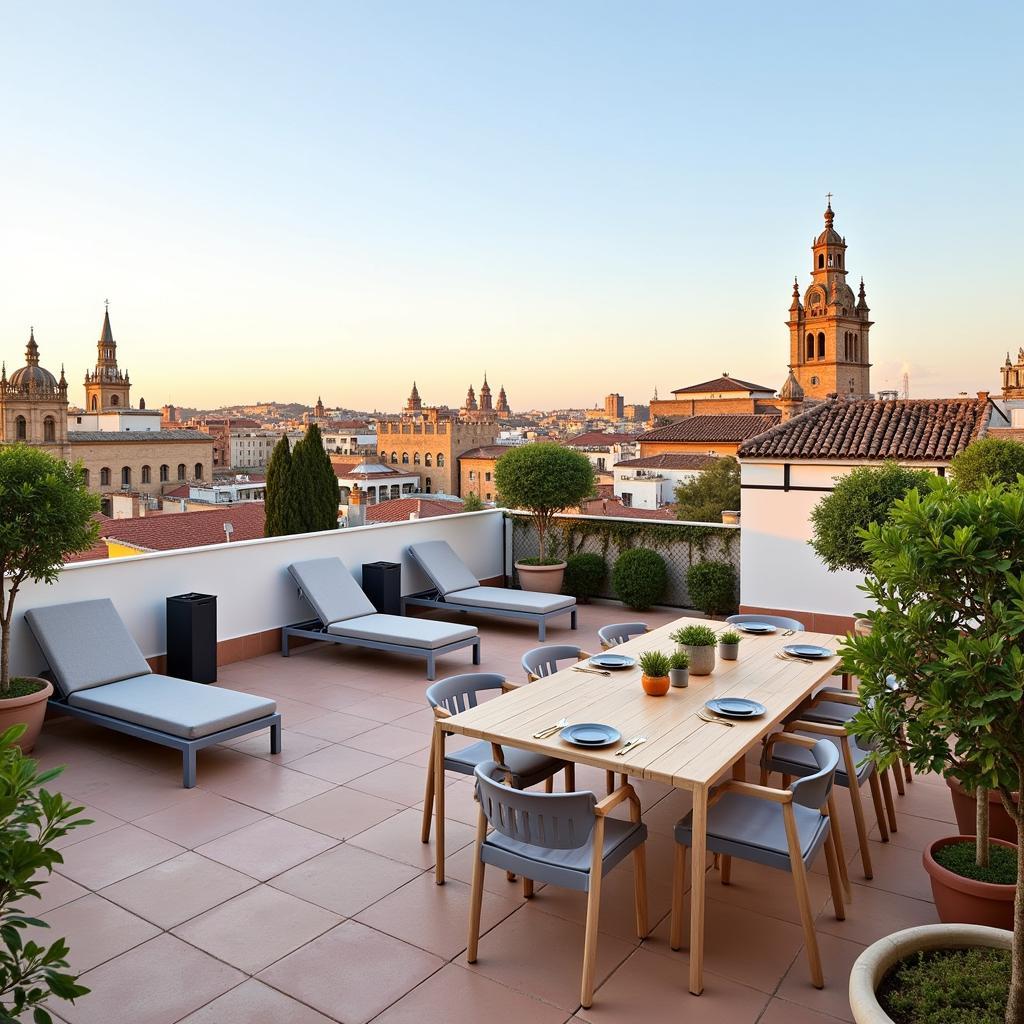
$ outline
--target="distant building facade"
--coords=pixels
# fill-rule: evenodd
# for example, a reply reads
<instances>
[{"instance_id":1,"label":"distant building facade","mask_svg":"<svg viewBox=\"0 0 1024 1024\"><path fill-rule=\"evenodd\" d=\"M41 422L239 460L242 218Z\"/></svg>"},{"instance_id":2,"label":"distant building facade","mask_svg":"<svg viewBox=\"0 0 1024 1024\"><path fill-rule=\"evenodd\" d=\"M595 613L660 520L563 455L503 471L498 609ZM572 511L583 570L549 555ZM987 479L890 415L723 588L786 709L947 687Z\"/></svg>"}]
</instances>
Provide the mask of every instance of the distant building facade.
<instances>
[{"instance_id":1,"label":"distant building facade","mask_svg":"<svg viewBox=\"0 0 1024 1024\"><path fill-rule=\"evenodd\" d=\"M16 369L8 379L5 362L0 373L0 444L22 442L41 447L59 457L70 458L67 434L67 384L62 367L59 379L39 364L39 349L32 329L25 351L25 365Z\"/></svg>"},{"instance_id":2,"label":"distant building facade","mask_svg":"<svg viewBox=\"0 0 1024 1024\"><path fill-rule=\"evenodd\" d=\"M617 393L611 393L605 397L604 410L605 414L611 421L617 421L624 418L624 400L622 395Z\"/></svg>"},{"instance_id":3,"label":"distant building facade","mask_svg":"<svg viewBox=\"0 0 1024 1024\"><path fill-rule=\"evenodd\" d=\"M671 400L652 400L650 407L650 417L653 423L663 419L675 420L683 417L713 414L771 414L776 412L775 393L773 388L743 380L724 372L720 377L673 390Z\"/></svg>"}]
</instances>

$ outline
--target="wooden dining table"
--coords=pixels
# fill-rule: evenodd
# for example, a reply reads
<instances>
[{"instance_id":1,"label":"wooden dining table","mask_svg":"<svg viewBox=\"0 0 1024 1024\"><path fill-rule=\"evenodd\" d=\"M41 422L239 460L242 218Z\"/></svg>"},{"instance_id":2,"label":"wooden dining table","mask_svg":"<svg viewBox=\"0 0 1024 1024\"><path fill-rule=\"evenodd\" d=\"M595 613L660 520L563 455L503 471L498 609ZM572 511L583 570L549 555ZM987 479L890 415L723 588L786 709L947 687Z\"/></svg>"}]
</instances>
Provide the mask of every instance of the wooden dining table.
<instances>
[{"instance_id":1,"label":"wooden dining table","mask_svg":"<svg viewBox=\"0 0 1024 1024\"><path fill-rule=\"evenodd\" d=\"M689 990L697 996L703 991L703 937L707 860L706 837L709 790L726 775L743 778L744 755L835 673L840 659L834 656L815 661L780 659L783 647L796 643L821 645L835 652L839 639L833 634L799 633L791 635L781 629L766 635L743 634L737 661L718 660L711 676L690 676L688 688L672 688L664 697L648 696L642 688L639 666L599 675L568 667L436 723L434 794L439 881L443 881L444 794L443 733L459 734L637 778L659 782L692 793L692 823ZM598 750L571 745L557 735L536 740L533 735L564 718L571 724L590 722L610 725L621 733L621 741ZM712 697L747 697L762 703L768 711L757 719L735 720L732 727L702 720L697 714ZM684 625L699 624L725 629L721 623L683 617L613 648L615 652L635 656L653 648L668 653L676 648L669 634ZM647 740L619 757L615 753L630 739L643 734Z\"/></svg>"}]
</instances>

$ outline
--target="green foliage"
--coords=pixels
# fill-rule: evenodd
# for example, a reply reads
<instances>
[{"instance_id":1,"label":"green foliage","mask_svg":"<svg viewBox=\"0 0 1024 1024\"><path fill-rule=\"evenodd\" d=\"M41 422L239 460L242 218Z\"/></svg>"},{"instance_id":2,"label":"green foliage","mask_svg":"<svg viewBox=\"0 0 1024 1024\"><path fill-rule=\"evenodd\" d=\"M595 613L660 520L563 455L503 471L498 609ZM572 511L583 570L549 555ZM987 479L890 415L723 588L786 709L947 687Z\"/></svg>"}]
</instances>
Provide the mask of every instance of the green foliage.
<instances>
[{"instance_id":1,"label":"green foliage","mask_svg":"<svg viewBox=\"0 0 1024 1024\"><path fill-rule=\"evenodd\" d=\"M546 539L555 515L569 508L578 506L593 492L595 479L592 465L584 454L552 442L541 442L511 448L496 461L494 473L495 483L500 502L509 508L524 509L532 513L538 536L539 548L542 558L549 555Z\"/></svg>"},{"instance_id":2,"label":"green foliage","mask_svg":"<svg viewBox=\"0 0 1024 1024\"><path fill-rule=\"evenodd\" d=\"M291 470L289 478L290 504L297 520L295 532L305 533L336 529L337 525L339 497L338 481L329 457L324 447L318 424L312 423L307 428L305 435L296 445L292 454Z\"/></svg>"},{"instance_id":3,"label":"green foliage","mask_svg":"<svg viewBox=\"0 0 1024 1024\"><path fill-rule=\"evenodd\" d=\"M838 479L832 492L823 498L810 513L814 536L809 543L830 572L844 569L866 573L871 566L858 531L876 523L885 522L893 502L904 497L911 489L925 490L936 477L930 471L909 469L893 461L888 461L879 467L864 466L856 468L847 475Z\"/></svg>"},{"instance_id":4,"label":"green foliage","mask_svg":"<svg viewBox=\"0 0 1024 1024\"><path fill-rule=\"evenodd\" d=\"M743 638L739 632L731 629L728 629L719 634L718 639L719 643L728 645L739 644Z\"/></svg>"},{"instance_id":5,"label":"green foliage","mask_svg":"<svg viewBox=\"0 0 1024 1024\"><path fill-rule=\"evenodd\" d=\"M952 476L958 487L968 490L977 490L986 479L999 483L1016 484L1018 476L1024 474L1024 444L1012 440L997 438L983 438L972 443L952 460L950 467Z\"/></svg>"},{"instance_id":6,"label":"green foliage","mask_svg":"<svg viewBox=\"0 0 1024 1024\"><path fill-rule=\"evenodd\" d=\"M16 726L0 735L0 916L0 1021L19 1021L31 1013L36 1024L52 1024L45 1005L51 996L70 1001L88 992L67 969L68 946L63 938L45 946L25 936L26 929L50 927L27 912L25 900L40 898L40 890L55 865L64 862L61 855L53 846L54 841L90 821L78 817L84 808L72 805L60 794L51 793L44 787L64 770L58 767L40 773L36 761L22 754L15 742L26 727Z\"/></svg>"},{"instance_id":7,"label":"green foliage","mask_svg":"<svg viewBox=\"0 0 1024 1024\"><path fill-rule=\"evenodd\" d=\"M670 667L670 660L668 656L659 650L651 650L641 653L638 660L642 672L649 677L662 677L668 674Z\"/></svg>"},{"instance_id":8,"label":"green foliage","mask_svg":"<svg viewBox=\"0 0 1024 1024\"><path fill-rule=\"evenodd\" d=\"M661 600L666 589L668 580L665 560L656 552L643 548L634 548L621 553L615 563L612 574L612 586L617 597L631 609L644 610Z\"/></svg>"},{"instance_id":9,"label":"green foliage","mask_svg":"<svg viewBox=\"0 0 1024 1024\"><path fill-rule=\"evenodd\" d=\"M602 556L592 553L579 553L568 556L562 590L564 594L572 595L584 601L600 593L607 574L607 564Z\"/></svg>"},{"instance_id":10,"label":"green foliage","mask_svg":"<svg viewBox=\"0 0 1024 1024\"><path fill-rule=\"evenodd\" d=\"M976 862L975 842L971 840L958 843L952 843L935 850L933 856L937 863L958 875L971 879L994 884L1012 885L1016 883L1017 871L1017 850L994 844L990 847L990 860L987 866L979 866Z\"/></svg>"},{"instance_id":11,"label":"green foliage","mask_svg":"<svg viewBox=\"0 0 1024 1024\"><path fill-rule=\"evenodd\" d=\"M690 662L689 655L685 651L677 649L669 655L669 666L670 670L679 670L688 669Z\"/></svg>"},{"instance_id":12,"label":"green foliage","mask_svg":"<svg viewBox=\"0 0 1024 1024\"><path fill-rule=\"evenodd\" d=\"M714 629L709 626L697 624L692 624L676 630L670 634L670 639L680 646L701 647L715 646L718 641L718 637Z\"/></svg>"},{"instance_id":13,"label":"green foliage","mask_svg":"<svg viewBox=\"0 0 1024 1024\"><path fill-rule=\"evenodd\" d=\"M691 565L686 574L687 587L692 605L708 615L721 615L735 611L737 603L737 582L735 569L730 563L710 560Z\"/></svg>"},{"instance_id":14,"label":"green foliage","mask_svg":"<svg viewBox=\"0 0 1024 1024\"><path fill-rule=\"evenodd\" d=\"M43 450L23 444L0 447L0 698L6 696L10 681L9 668L10 630L17 593L26 580L51 584L56 581L62 566L69 555L88 549L98 537L98 525L92 518L99 510L99 498L89 493L84 484L81 469L51 455Z\"/></svg>"},{"instance_id":15,"label":"green foliage","mask_svg":"<svg viewBox=\"0 0 1024 1024\"><path fill-rule=\"evenodd\" d=\"M741 509L740 469L738 461L730 456L721 456L691 480L677 485L675 490L676 516L679 520L701 522L721 522L722 511Z\"/></svg>"},{"instance_id":16,"label":"green foliage","mask_svg":"<svg viewBox=\"0 0 1024 1024\"><path fill-rule=\"evenodd\" d=\"M485 507L484 502L476 492L471 492L463 498L463 512L473 512L483 510Z\"/></svg>"},{"instance_id":17,"label":"green foliage","mask_svg":"<svg viewBox=\"0 0 1024 1024\"><path fill-rule=\"evenodd\" d=\"M897 1024L1003 1024L1011 973L1011 959L1009 950L972 947L968 948L924 951L899 962L885 975L876 994L882 1009Z\"/></svg>"},{"instance_id":18,"label":"green foliage","mask_svg":"<svg viewBox=\"0 0 1024 1024\"><path fill-rule=\"evenodd\" d=\"M267 469L265 495L265 523L264 532L267 537L288 535L295 532L294 519L290 502L292 495L290 487L292 457L290 444L287 435L282 435L272 452Z\"/></svg>"}]
</instances>

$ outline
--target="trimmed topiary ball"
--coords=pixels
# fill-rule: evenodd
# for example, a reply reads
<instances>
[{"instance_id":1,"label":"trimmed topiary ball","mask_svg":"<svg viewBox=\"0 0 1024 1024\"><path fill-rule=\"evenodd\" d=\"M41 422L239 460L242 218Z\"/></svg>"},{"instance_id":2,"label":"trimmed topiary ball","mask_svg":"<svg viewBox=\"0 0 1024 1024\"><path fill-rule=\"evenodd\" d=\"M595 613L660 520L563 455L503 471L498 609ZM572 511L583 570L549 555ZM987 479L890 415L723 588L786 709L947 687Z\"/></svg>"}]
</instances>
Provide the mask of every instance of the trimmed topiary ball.
<instances>
[{"instance_id":1,"label":"trimmed topiary ball","mask_svg":"<svg viewBox=\"0 0 1024 1024\"><path fill-rule=\"evenodd\" d=\"M720 615L735 612L737 584L735 568L729 563L718 561L705 561L691 566L687 573L687 585L692 605L708 615Z\"/></svg>"},{"instance_id":2,"label":"trimmed topiary ball","mask_svg":"<svg viewBox=\"0 0 1024 1024\"><path fill-rule=\"evenodd\" d=\"M612 584L616 596L631 609L644 610L661 600L666 590L668 581L666 563L658 553L649 549L637 548L623 551L615 562L612 575Z\"/></svg>"},{"instance_id":3,"label":"trimmed topiary ball","mask_svg":"<svg viewBox=\"0 0 1024 1024\"><path fill-rule=\"evenodd\" d=\"M563 584L563 593L574 596L584 603L601 591L607 574L607 565L600 555L592 553L577 553L566 558L566 566Z\"/></svg>"}]
</instances>

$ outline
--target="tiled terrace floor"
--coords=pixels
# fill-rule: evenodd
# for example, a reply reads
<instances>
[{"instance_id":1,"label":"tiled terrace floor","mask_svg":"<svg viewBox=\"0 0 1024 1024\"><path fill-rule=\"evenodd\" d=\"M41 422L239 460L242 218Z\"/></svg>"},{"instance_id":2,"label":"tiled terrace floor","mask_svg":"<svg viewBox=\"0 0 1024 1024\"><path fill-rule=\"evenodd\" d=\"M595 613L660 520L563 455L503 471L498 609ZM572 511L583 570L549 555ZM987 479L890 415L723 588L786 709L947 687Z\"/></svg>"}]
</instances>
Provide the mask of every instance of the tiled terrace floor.
<instances>
[{"instance_id":1,"label":"tiled terrace floor","mask_svg":"<svg viewBox=\"0 0 1024 1024\"><path fill-rule=\"evenodd\" d=\"M864 945L893 930L936 920L920 858L923 844L949 831L953 819L948 791L933 779L918 779L897 802L899 830L888 845L872 842L876 878L862 879L846 793L838 793L855 892L845 923L833 919L822 865L810 877L826 977L823 992L810 987L790 878L737 861L729 888L712 871L707 908L706 991L698 1000L687 994L687 954L671 952L667 942L673 824L689 808L685 795L648 783L637 783L651 835L648 848L652 937L639 943L632 934L629 862L611 872L605 890L594 1006L585 1012L578 1005L584 895L543 887L529 904L501 872L489 872L479 962L468 967L464 954L474 814L470 781L453 776L448 788L448 884L437 888L432 877L433 847L419 842L420 812L431 724L419 661L318 644L286 659L273 655L222 668L220 684L276 697L285 722L283 754L271 758L266 735L200 753L197 788L180 789L180 760L173 752L69 720L50 720L35 752L44 765L68 764L60 788L84 804L95 824L64 839L64 864L45 888L41 915L70 940L73 962L93 991L76 1006L54 1006L69 1024L328 1024L466 1022L560 1024L567 1021L810 1024L850 1018L846 990L849 968ZM538 642L531 627L480 618L485 668L521 680L520 655ZM635 616L616 605L581 607L580 630L552 629L548 642L576 641L594 651L598 626ZM468 670L462 651L443 660L439 676ZM583 768L577 783L603 793L603 776ZM650 612L652 626L673 617Z\"/></svg>"}]
</instances>

